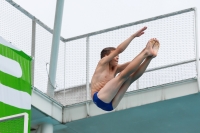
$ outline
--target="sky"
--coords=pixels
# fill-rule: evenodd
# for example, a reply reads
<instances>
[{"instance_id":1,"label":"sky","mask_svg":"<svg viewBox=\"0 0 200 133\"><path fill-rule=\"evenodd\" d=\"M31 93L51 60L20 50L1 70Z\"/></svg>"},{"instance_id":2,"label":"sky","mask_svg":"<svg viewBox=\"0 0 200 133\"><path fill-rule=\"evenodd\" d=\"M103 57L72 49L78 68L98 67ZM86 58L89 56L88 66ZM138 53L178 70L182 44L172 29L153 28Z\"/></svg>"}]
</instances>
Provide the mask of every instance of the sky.
<instances>
[{"instance_id":1,"label":"sky","mask_svg":"<svg viewBox=\"0 0 200 133\"><path fill-rule=\"evenodd\" d=\"M199 14L200 6L200 0L64 0L64 8L62 22L61 33L61 37L68 38L88 33L108 28L112 27L145 19L173 12L185 9L192 7L197 7L197 14ZM48 26L53 29L54 25L54 21L57 0L12 0Z\"/></svg>"}]
</instances>

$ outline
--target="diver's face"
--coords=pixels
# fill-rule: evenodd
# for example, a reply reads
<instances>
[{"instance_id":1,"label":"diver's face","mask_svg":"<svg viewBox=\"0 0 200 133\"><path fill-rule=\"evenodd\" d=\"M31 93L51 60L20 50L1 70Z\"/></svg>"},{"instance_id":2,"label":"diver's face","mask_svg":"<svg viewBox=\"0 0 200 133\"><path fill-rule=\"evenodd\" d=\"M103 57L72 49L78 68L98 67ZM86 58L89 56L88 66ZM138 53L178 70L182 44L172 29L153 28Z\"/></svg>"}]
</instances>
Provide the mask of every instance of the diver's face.
<instances>
[{"instance_id":1,"label":"diver's face","mask_svg":"<svg viewBox=\"0 0 200 133\"><path fill-rule=\"evenodd\" d=\"M119 55L115 56L111 61L110 64L113 66L117 66L118 65Z\"/></svg>"}]
</instances>

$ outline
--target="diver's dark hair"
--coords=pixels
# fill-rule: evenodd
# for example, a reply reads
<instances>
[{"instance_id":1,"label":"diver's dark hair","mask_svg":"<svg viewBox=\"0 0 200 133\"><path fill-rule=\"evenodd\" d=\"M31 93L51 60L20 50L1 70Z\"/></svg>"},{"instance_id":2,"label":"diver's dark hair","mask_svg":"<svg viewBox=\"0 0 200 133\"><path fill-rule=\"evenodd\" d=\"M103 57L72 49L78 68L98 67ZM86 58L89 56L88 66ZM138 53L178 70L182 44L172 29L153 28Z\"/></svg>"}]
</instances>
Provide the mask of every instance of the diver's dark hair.
<instances>
[{"instance_id":1,"label":"diver's dark hair","mask_svg":"<svg viewBox=\"0 0 200 133\"><path fill-rule=\"evenodd\" d=\"M101 58L102 58L107 55L109 55L111 51L117 49L114 47L108 47L104 48L101 52Z\"/></svg>"}]
</instances>

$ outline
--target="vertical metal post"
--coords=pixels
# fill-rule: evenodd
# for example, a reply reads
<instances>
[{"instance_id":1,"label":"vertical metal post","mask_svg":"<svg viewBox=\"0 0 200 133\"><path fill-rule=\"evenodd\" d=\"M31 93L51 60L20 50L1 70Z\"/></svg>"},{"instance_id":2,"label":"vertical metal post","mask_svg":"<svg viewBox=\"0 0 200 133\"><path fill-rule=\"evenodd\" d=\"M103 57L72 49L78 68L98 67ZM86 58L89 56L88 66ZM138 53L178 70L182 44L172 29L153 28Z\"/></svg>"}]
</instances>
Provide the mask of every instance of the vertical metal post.
<instances>
[{"instance_id":1,"label":"vertical metal post","mask_svg":"<svg viewBox=\"0 0 200 133\"><path fill-rule=\"evenodd\" d=\"M90 100L90 92L89 79L89 36L87 36L86 41L86 91L87 95L85 96L87 96L87 100Z\"/></svg>"},{"instance_id":2,"label":"vertical metal post","mask_svg":"<svg viewBox=\"0 0 200 133\"><path fill-rule=\"evenodd\" d=\"M31 55L32 59L31 70L31 78L32 82L31 80L32 86L34 86L34 71L35 67L34 69L35 64L34 66L35 62L35 42L36 28L36 23L33 19L32 24L32 35L31 50Z\"/></svg>"},{"instance_id":3,"label":"vertical metal post","mask_svg":"<svg viewBox=\"0 0 200 133\"><path fill-rule=\"evenodd\" d=\"M89 36L87 36L86 39L86 99L89 100L90 100L90 92L89 77ZM87 101L86 106L87 112L87 116L91 116L90 115L89 103Z\"/></svg>"},{"instance_id":4,"label":"vertical metal post","mask_svg":"<svg viewBox=\"0 0 200 133\"><path fill-rule=\"evenodd\" d=\"M200 91L200 74L199 76L200 72L199 68L200 70L199 66L200 68L199 63L199 54L200 50L199 52L198 38L198 30L197 23L198 25L197 20L197 10L196 7L194 11L195 15L195 16L194 20L195 18L194 25L195 25L194 28L195 38L196 52L196 63L197 77L198 88L199 90L197 91Z\"/></svg>"},{"instance_id":5,"label":"vertical metal post","mask_svg":"<svg viewBox=\"0 0 200 133\"><path fill-rule=\"evenodd\" d=\"M67 76L65 76L66 72L66 68L65 70L66 64L66 43L65 41L64 48L64 75L63 73L64 79L64 104L66 104L66 92L65 91L66 89L65 84L66 86L66 81L65 77Z\"/></svg>"},{"instance_id":6,"label":"vertical metal post","mask_svg":"<svg viewBox=\"0 0 200 133\"><path fill-rule=\"evenodd\" d=\"M63 8L64 4L64 0L57 0L56 10L54 24L53 36L52 43L51 54L50 63L48 84L47 93L49 96L54 97L55 80L56 76L57 65L58 53L59 49L60 35L62 22Z\"/></svg>"}]
</instances>

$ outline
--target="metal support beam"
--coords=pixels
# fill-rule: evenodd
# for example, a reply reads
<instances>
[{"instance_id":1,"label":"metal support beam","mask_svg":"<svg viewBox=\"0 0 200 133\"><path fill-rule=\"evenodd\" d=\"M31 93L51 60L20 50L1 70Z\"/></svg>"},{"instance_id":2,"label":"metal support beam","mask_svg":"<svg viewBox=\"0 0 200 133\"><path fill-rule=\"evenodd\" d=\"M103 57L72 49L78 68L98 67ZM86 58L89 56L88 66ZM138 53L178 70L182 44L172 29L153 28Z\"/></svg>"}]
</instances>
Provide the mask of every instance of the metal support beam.
<instances>
[{"instance_id":1,"label":"metal support beam","mask_svg":"<svg viewBox=\"0 0 200 133\"><path fill-rule=\"evenodd\" d=\"M57 0L56 11L55 16L54 27L52 43L51 54L50 63L48 84L47 93L49 96L54 97L55 82L57 66L58 53L59 49L60 35L61 31L62 19L63 12L64 0Z\"/></svg>"},{"instance_id":2,"label":"metal support beam","mask_svg":"<svg viewBox=\"0 0 200 133\"><path fill-rule=\"evenodd\" d=\"M89 77L89 55L90 51L89 53L89 48L90 42L89 41L89 37L90 36L86 37L86 99L89 100L91 99L90 96L91 98L90 94L91 96L90 92ZM89 103L86 103L87 115L87 116L91 116L90 115Z\"/></svg>"},{"instance_id":3,"label":"metal support beam","mask_svg":"<svg viewBox=\"0 0 200 133\"><path fill-rule=\"evenodd\" d=\"M199 63L199 52L198 37L198 30L197 23L198 25L197 20L197 10L195 7L195 13L194 11L195 15L195 17L194 24L195 22L194 26L195 38L196 52L196 64L197 76L198 90L199 92L200 90L200 70L199 66L200 68Z\"/></svg>"},{"instance_id":4,"label":"metal support beam","mask_svg":"<svg viewBox=\"0 0 200 133\"><path fill-rule=\"evenodd\" d=\"M89 37L87 37L86 40L86 86L87 100L90 100L90 92L89 79Z\"/></svg>"},{"instance_id":5,"label":"metal support beam","mask_svg":"<svg viewBox=\"0 0 200 133\"><path fill-rule=\"evenodd\" d=\"M31 52L32 61L31 68L32 66L31 70L32 74L31 73L32 78L31 76L32 82L32 86L34 86L34 73L35 67L34 69L35 64L34 66L35 62L35 43L36 29L36 23L33 19L32 24L32 37Z\"/></svg>"}]
</instances>

